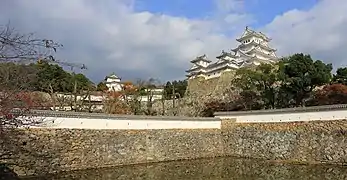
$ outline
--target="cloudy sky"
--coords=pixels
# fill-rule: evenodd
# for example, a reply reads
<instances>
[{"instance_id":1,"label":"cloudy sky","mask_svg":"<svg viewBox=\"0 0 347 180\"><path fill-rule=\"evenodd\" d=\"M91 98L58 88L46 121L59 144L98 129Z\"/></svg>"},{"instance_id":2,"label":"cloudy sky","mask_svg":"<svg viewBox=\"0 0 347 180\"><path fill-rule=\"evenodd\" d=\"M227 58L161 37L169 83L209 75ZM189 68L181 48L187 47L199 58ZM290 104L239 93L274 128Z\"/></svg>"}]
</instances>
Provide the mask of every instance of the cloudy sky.
<instances>
[{"instance_id":1,"label":"cloudy sky","mask_svg":"<svg viewBox=\"0 0 347 180\"><path fill-rule=\"evenodd\" d=\"M158 78L162 81L184 78L186 69L190 67L189 61L199 55L206 54L212 59L218 55L222 50L229 50L237 45L235 38L240 36L246 25L256 30L267 33L273 40L271 45L278 50L278 55L282 56L298 52L310 53L315 59L320 59L337 67L347 65L347 0L187 0L0 0L0 24L5 24L10 21L11 25L23 32L34 32L38 37L53 39L63 44L64 48L60 50L56 56L70 62L85 63L89 69L83 72L96 83L113 71L124 79L130 79L139 78L146 79L151 77Z\"/></svg>"}]
</instances>

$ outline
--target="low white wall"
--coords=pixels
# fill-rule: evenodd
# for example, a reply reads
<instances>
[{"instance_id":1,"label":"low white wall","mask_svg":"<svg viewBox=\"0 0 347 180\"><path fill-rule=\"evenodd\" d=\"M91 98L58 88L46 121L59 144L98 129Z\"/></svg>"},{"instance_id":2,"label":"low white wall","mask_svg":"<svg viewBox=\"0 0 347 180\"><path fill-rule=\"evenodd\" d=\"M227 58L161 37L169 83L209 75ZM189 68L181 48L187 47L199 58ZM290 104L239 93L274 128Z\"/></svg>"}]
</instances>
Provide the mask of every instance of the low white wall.
<instances>
[{"instance_id":1,"label":"low white wall","mask_svg":"<svg viewBox=\"0 0 347 180\"><path fill-rule=\"evenodd\" d=\"M312 109L299 110L295 109L274 110L241 112L220 112L215 114L215 118L207 118L161 117L131 116L117 116L97 114L88 114L60 112L38 111L35 117L39 123L34 128L59 128L82 129L221 129L221 121L224 119L236 119L236 123L261 123L282 122L317 121L322 120L320 121L342 120L347 119L347 106L343 105L334 109L330 109L326 107L320 107L320 110ZM57 117L49 117L51 112L51 115ZM40 115L40 113L44 114L46 115Z\"/></svg>"},{"instance_id":2,"label":"low white wall","mask_svg":"<svg viewBox=\"0 0 347 180\"><path fill-rule=\"evenodd\" d=\"M279 122L294 122L303 121L332 120L338 120L347 119L347 110L341 110L327 111L305 112L297 112L269 114L251 114L235 115L229 114L231 115L227 115L215 116L221 119L233 119L235 118L237 123L258 123Z\"/></svg>"},{"instance_id":3,"label":"low white wall","mask_svg":"<svg viewBox=\"0 0 347 180\"><path fill-rule=\"evenodd\" d=\"M138 119L140 120L120 119L104 119L82 118L77 118L55 117L40 117L43 122L36 126L31 126L34 128L59 128L82 129L212 129L210 128L217 129L221 129L221 121L217 119L215 120L149 120L144 120Z\"/></svg>"}]
</instances>

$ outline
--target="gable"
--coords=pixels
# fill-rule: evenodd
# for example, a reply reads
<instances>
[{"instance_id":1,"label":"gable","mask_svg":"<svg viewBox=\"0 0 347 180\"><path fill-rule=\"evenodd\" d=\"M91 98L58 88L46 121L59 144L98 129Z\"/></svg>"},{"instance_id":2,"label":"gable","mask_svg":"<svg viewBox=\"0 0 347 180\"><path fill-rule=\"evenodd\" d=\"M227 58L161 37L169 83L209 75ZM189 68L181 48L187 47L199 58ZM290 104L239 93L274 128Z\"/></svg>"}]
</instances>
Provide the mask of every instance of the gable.
<instances>
[{"instance_id":1,"label":"gable","mask_svg":"<svg viewBox=\"0 0 347 180\"><path fill-rule=\"evenodd\" d=\"M247 30L245 30L241 36L241 38L248 36L250 34L252 34Z\"/></svg>"},{"instance_id":2,"label":"gable","mask_svg":"<svg viewBox=\"0 0 347 180\"><path fill-rule=\"evenodd\" d=\"M201 68L201 66L194 64L193 64L191 68L190 69L190 70L198 68Z\"/></svg>"}]
</instances>

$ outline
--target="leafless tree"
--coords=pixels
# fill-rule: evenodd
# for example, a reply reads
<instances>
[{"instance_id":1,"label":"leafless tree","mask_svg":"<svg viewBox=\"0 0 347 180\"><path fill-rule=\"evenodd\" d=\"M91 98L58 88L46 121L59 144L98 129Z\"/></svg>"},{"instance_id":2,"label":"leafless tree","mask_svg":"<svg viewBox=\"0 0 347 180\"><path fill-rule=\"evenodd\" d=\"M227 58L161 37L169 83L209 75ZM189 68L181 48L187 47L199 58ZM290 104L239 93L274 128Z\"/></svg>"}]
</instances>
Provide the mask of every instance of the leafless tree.
<instances>
[{"instance_id":1,"label":"leafless tree","mask_svg":"<svg viewBox=\"0 0 347 180\"><path fill-rule=\"evenodd\" d=\"M156 115L157 112L153 109L153 105L155 100L154 97L158 93L155 90L160 83L159 79L151 78L146 81L144 81L144 86L143 86L145 93L145 95L147 99L146 104L146 108L144 112L147 115Z\"/></svg>"},{"instance_id":2,"label":"leafless tree","mask_svg":"<svg viewBox=\"0 0 347 180\"><path fill-rule=\"evenodd\" d=\"M39 39L35 38L34 34L25 34L21 33L8 24L0 27L0 62L3 68L0 68L0 143L1 147L0 156L0 160L11 152L5 152L1 150L5 149L5 140L8 132L12 131L14 127L29 125L32 125L39 122L37 118L29 117L27 112L36 104L32 98L32 96L28 84L32 81L31 77L25 74L29 71L23 71L24 66L16 66L17 68L13 65L20 63L27 64L27 63L45 60L48 61L54 61L53 53L62 45L60 45L51 40L45 39ZM8 146L11 142L7 142Z\"/></svg>"},{"instance_id":3,"label":"leafless tree","mask_svg":"<svg viewBox=\"0 0 347 180\"><path fill-rule=\"evenodd\" d=\"M56 96L56 100L58 104L59 105L58 110L65 110L65 107L71 104L69 103L72 102L72 96L70 95L65 94L63 95L60 94ZM55 106L52 107L55 108Z\"/></svg>"},{"instance_id":4,"label":"leafless tree","mask_svg":"<svg viewBox=\"0 0 347 180\"><path fill-rule=\"evenodd\" d=\"M73 94L73 99L71 103L71 106L72 110L77 112L80 111L88 111L90 112L93 106L93 103L91 103L91 90L89 89L85 91L81 91L79 94L76 90Z\"/></svg>"},{"instance_id":5,"label":"leafless tree","mask_svg":"<svg viewBox=\"0 0 347 180\"><path fill-rule=\"evenodd\" d=\"M58 48L62 47L62 45L57 43L52 40L46 39L36 39L33 33L25 34L21 33L14 28L8 24L1 26L0 24L0 61L5 62L29 62L43 60L49 60L53 61L55 60L51 53L56 52Z\"/></svg>"}]
</instances>

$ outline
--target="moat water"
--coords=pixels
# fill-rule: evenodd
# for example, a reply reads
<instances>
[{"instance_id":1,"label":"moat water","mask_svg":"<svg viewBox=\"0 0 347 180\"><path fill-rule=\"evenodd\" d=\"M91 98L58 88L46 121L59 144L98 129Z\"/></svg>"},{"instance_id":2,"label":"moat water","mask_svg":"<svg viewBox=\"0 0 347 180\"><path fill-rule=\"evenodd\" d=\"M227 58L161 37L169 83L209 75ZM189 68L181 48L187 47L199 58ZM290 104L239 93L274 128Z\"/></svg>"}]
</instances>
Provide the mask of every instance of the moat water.
<instances>
[{"instance_id":1,"label":"moat water","mask_svg":"<svg viewBox=\"0 0 347 180\"><path fill-rule=\"evenodd\" d=\"M326 180L338 180L347 179L347 166L319 165L301 165L274 163L260 160L248 159L222 158L217 158L215 159L206 159L172 162L158 163L143 165L137 165L120 167L69 172L49 175L42 177L22 178L28 180L100 180Z\"/></svg>"}]
</instances>

